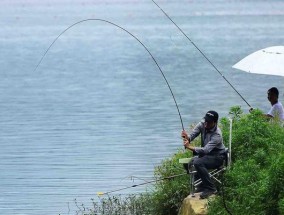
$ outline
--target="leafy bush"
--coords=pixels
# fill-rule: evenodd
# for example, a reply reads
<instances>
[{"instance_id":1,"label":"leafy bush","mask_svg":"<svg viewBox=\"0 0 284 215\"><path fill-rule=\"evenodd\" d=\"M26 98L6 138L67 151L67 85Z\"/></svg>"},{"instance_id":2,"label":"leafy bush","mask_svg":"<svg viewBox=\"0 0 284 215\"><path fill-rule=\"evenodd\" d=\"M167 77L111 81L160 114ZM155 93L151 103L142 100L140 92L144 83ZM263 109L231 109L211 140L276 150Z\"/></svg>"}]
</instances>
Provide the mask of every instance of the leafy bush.
<instances>
[{"instance_id":1,"label":"leafy bush","mask_svg":"<svg viewBox=\"0 0 284 215\"><path fill-rule=\"evenodd\" d=\"M180 207L184 198L189 194L189 176L185 174L186 173L181 164L180 165L178 159L192 156L190 152L185 152L181 150L172 157L172 158L164 160L160 166L155 167L155 176L157 179L167 177L174 175L183 174L185 175L177 177L173 179L160 181L154 185L155 189L152 195L152 214L159 215L172 215L177 214Z\"/></svg>"},{"instance_id":2,"label":"leafy bush","mask_svg":"<svg viewBox=\"0 0 284 215\"><path fill-rule=\"evenodd\" d=\"M223 178L222 195L218 196L214 201L210 201L209 215L224 215L230 213L234 215L284 215L284 128L275 123L268 122L263 116L262 112L258 110L254 110L251 114L244 115L240 107L233 107L230 111L230 115L233 119L232 154L232 164L230 169L226 171ZM98 214L105 215L119 214L144 215L173 215L177 214L183 200L189 193L189 179L188 175L179 176L169 180L159 180L170 176L185 173L182 165L178 163L179 158L191 157L191 152L180 150L170 158L163 160L160 165L155 168L154 176L158 181L154 185L154 189L152 193L147 193L136 196L130 195L124 198L110 197L101 200L100 204L94 202L94 208L88 210L81 206L78 214L88 214L93 215ZM229 140L229 121L227 117L220 120L220 125L222 129L225 145L227 145Z\"/></svg>"},{"instance_id":3,"label":"leafy bush","mask_svg":"<svg viewBox=\"0 0 284 215\"><path fill-rule=\"evenodd\" d=\"M150 210L150 207L146 206L149 204L149 199L152 197L147 193L143 194L145 193L137 195L131 194L125 197L124 197L120 195L106 196L108 197L101 198L99 202L95 201L92 199L93 206L92 208L88 208L84 206L84 203L79 205L77 201L75 199L75 204L77 207L76 215L132 215L148 215L152 214Z\"/></svg>"},{"instance_id":4,"label":"leafy bush","mask_svg":"<svg viewBox=\"0 0 284 215\"><path fill-rule=\"evenodd\" d=\"M284 146L284 129L279 124L270 122L265 119L261 111L255 109L251 114L234 117L233 126L232 151L232 165L230 170L225 173L225 184L224 186L225 202L232 214L237 215L241 214L244 215L271 215L284 214L283 200L284 194L284 156L283 152ZM229 214L225 209L222 197L221 195L209 206L209 214ZM226 130L228 126L223 126L224 137L230 133ZM228 123L226 119L221 121L223 125Z\"/></svg>"}]
</instances>

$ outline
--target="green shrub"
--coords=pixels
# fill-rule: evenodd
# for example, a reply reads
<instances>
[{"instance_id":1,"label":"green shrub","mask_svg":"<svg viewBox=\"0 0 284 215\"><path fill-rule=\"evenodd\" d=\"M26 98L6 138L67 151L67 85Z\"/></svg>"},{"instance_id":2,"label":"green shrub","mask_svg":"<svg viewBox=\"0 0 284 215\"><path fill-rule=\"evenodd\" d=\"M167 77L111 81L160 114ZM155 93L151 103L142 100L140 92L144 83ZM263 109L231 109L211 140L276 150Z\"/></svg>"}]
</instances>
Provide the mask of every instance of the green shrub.
<instances>
[{"instance_id":1,"label":"green shrub","mask_svg":"<svg viewBox=\"0 0 284 215\"><path fill-rule=\"evenodd\" d=\"M188 174L183 176L180 176L170 180L166 180L160 181L154 185L155 189L152 195L153 214L158 215L172 215L177 214L183 200L189 193L189 178ZM160 166L156 166L154 174L157 179L171 176L181 174L186 172L183 167L181 163L180 165L178 159L192 156L190 152L185 152L181 150L172 157L173 158L163 160Z\"/></svg>"},{"instance_id":2,"label":"green shrub","mask_svg":"<svg viewBox=\"0 0 284 215\"><path fill-rule=\"evenodd\" d=\"M209 206L209 214L228 214L225 208L225 204L228 207L232 214L237 215L241 214L244 215L271 215L284 214L283 206L284 188L284 156L283 152L284 144L284 129L276 123L269 122L263 115L261 111L255 109L251 114L234 117L233 124L232 153L232 166L230 170L225 173L224 198L220 196ZM223 126L224 139L228 135L227 126ZM222 125L226 125L226 120L221 120Z\"/></svg>"},{"instance_id":3,"label":"green shrub","mask_svg":"<svg viewBox=\"0 0 284 215\"><path fill-rule=\"evenodd\" d=\"M77 207L76 215L132 215L149 215L154 214L150 211L150 207L148 207L151 197L149 193L141 193L143 194L134 195L136 194L131 194L126 196L116 195L109 196L101 198L99 202L92 199L93 208L88 208L86 207L82 204L78 204L78 203L75 199L75 204Z\"/></svg>"},{"instance_id":4,"label":"green shrub","mask_svg":"<svg viewBox=\"0 0 284 215\"><path fill-rule=\"evenodd\" d=\"M284 215L284 128L275 123L271 123L264 118L262 112L258 110L254 110L251 114L244 115L240 107L233 107L230 111L230 115L233 119L232 154L232 164L230 169L225 172L223 179L223 185L219 196L209 203L209 215L228 215L228 210L234 215ZM170 158L164 160L155 168L154 175L157 181L154 185L154 190L150 193L146 193L136 196L130 195L124 198L111 197L102 199L100 203L94 203L94 208L87 210L81 206L78 214L98 214L102 215L106 214L110 215L114 214L157 215L176 215L181 205L183 200L189 193L189 175L184 175L168 180L159 180L173 175L177 175L185 172L182 165L178 163L179 158L191 157L191 152L180 150ZM220 120L220 126L222 129L224 141L227 146L229 141L229 121L227 117ZM201 141L195 141L198 145Z\"/></svg>"}]
</instances>

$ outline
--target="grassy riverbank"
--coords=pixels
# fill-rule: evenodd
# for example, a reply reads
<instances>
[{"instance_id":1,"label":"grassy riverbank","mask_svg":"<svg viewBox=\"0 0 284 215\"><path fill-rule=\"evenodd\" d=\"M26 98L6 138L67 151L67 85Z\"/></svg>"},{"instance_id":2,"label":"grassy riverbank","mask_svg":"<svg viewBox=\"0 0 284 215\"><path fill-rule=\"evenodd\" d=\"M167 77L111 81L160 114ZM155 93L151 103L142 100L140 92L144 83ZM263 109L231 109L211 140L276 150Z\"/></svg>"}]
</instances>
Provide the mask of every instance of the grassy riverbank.
<instances>
[{"instance_id":1,"label":"grassy riverbank","mask_svg":"<svg viewBox=\"0 0 284 215\"><path fill-rule=\"evenodd\" d=\"M225 190L210 204L209 211L209 215L218 214L224 215L230 213L234 215L251 215L255 214L260 215L284 215L284 128L277 123L268 122L262 115L261 111L255 110L250 114L244 115L239 107L234 107L230 109L230 114L233 119L232 156L232 166L223 176L224 185L218 189ZM159 215L173 215L177 214L183 200L189 193L188 176L184 175L168 180L163 180L159 181L153 185L153 191L134 196L130 195L126 197L116 196L110 196L102 198L100 202L94 202L94 207L88 209L78 205L78 214L90 215L99 214L103 215L122 214L140 215L144 214ZM155 168L154 176L158 179L186 172L178 162L178 158L190 157L191 153L180 150L170 158L163 160L161 164ZM226 118L222 118L219 124L222 129L224 138L225 145L228 145L229 135L229 120ZM198 139L194 144L199 144Z\"/></svg>"}]
</instances>

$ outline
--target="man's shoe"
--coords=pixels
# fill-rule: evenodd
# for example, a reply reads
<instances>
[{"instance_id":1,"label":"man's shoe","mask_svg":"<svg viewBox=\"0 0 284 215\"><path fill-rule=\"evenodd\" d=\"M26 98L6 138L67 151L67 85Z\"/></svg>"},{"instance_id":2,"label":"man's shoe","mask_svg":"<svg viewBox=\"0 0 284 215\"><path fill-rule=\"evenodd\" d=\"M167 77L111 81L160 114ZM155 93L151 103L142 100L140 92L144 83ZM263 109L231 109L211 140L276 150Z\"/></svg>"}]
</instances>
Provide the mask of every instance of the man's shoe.
<instances>
[{"instance_id":1,"label":"man's shoe","mask_svg":"<svg viewBox=\"0 0 284 215\"><path fill-rule=\"evenodd\" d=\"M217 192L217 190L206 190L200 194L200 199L205 199L212 195L216 194Z\"/></svg>"},{"instance_id":2,"label":"man's shoe","mask_svg":"<svg viewBox=\"0 0 284 215\"><path fill-rule=\"evenodd\" d=\"M198 186L200 187L197 187L194 191L194 193L198 193L206 191L206 189L202 187Z\"/></svg>"}]
</instances>

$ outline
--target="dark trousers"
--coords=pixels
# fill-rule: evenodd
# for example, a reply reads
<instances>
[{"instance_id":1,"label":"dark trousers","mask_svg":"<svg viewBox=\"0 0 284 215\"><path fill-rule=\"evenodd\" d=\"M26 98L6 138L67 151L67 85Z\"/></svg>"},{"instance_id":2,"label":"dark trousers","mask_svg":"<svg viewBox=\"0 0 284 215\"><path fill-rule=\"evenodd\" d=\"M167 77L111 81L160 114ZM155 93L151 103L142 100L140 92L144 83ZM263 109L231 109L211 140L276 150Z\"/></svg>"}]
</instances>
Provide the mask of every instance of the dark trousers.
<instances>
[{"instance_id":1,"label":"dark trousers","mask_svg":"<svg viewBox=\"0 0 284 215\"><path fill-rule=\"evenodd\" d=\"M193 158L189 163L184 165L187 171L192 165L194 166L196 171L197 171L197 177L195 177L195 181L196 180L199 178L200 178L202 182L201 187L202 185L202 188L210 190L214 190L216 189L212 180L210 177L208 170L209 169L213 169L217 168L221 166L223 162L223 156L205 155L201 157L193 157Z\"/></svg>"}]
</instances>

